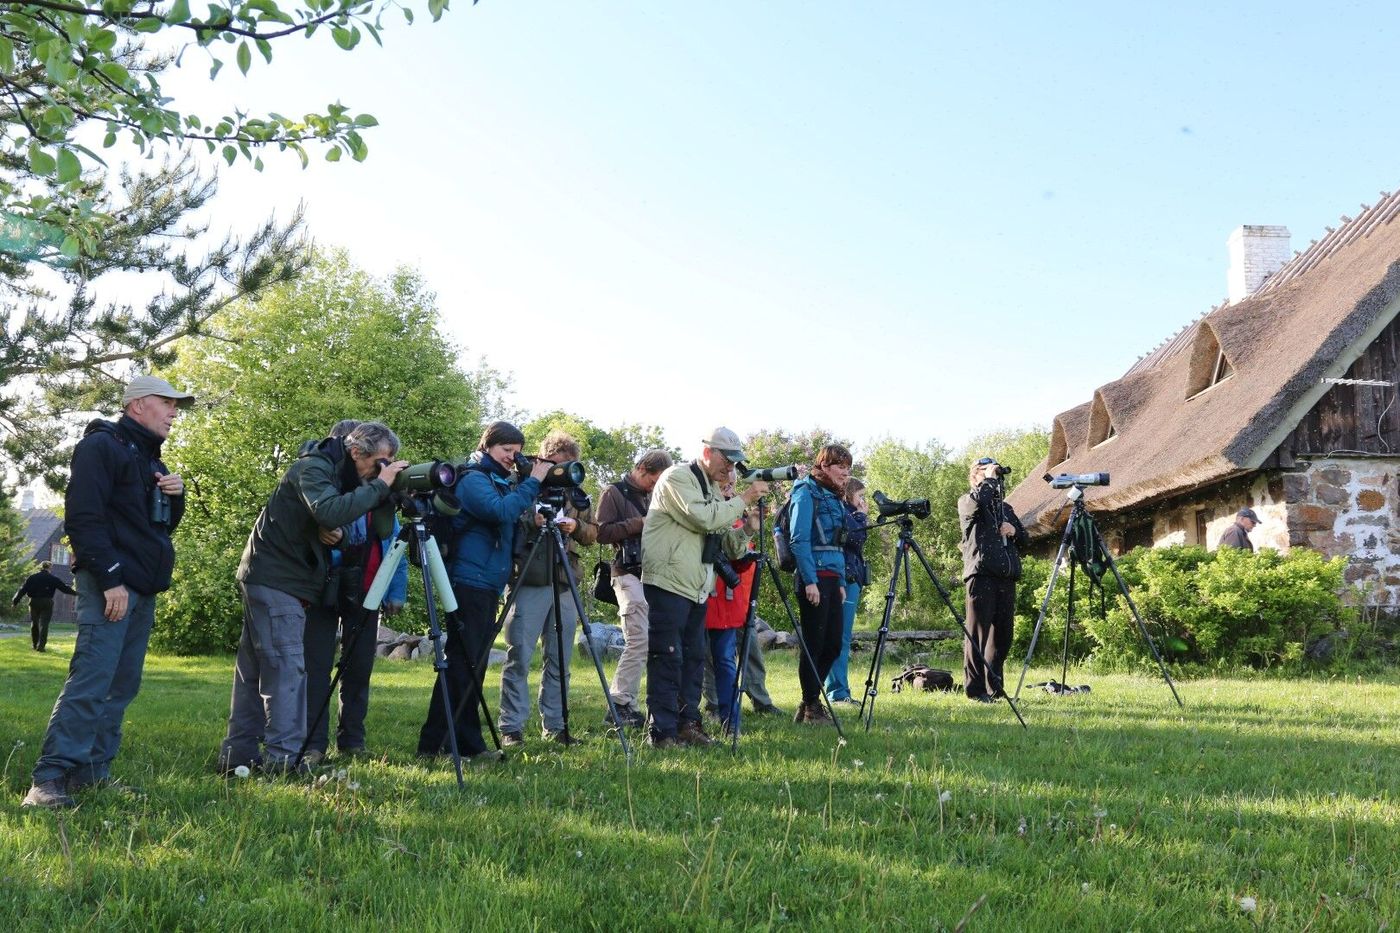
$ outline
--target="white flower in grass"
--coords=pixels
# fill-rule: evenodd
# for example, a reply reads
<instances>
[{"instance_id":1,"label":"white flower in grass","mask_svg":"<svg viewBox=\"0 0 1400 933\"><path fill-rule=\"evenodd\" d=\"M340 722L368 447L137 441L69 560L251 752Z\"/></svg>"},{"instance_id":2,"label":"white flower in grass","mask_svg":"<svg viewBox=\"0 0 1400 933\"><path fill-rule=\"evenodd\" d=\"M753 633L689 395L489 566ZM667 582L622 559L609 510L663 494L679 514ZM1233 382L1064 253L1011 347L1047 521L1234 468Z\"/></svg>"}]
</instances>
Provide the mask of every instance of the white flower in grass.
<instances>
[{"instance_id":1,"label":"white flower in grass","mask_svg":"<svg viewBox=\"0 0 1400 933\"><path fill-rule=\"evenodd\" d=\"M837 743L838 747L845 747L847 744L847 740L843 737L839 737Z\"/></svg>"},{"instance_id":2,"label":"white flower in grass","mask_svg":"<svg viewBox=\"0 0 1400 933\"><path fill-rule=\"evenodd\" d=\"M1086 894L1090 892L1091 886L1089 882L1084 882L1081 886L1081 891Z\"/></svg>"},{"instance_id":3,"label":"white flower in grass","mask_svg":"<svg viewBox=\"0 0 1400 933\"><path fill-rule=\"evenodd\" d=\"M239 765L233 771L234 775L239 778L248 778L251 774L251 769L246 765Z\"/></svg>"},{"instance_id":4,"label":"white flower in grass","mask_svg":"<svg viewBox=\"0 0 1400 933\"><path fill-rule=\"evenodd\" d=\"M348 774L347 770L342 768L335 772L335 779L339 781L346 781Z\"/></svg>"},{"instance_id":5,"label":"white flower in grass","mask_svg":"<svg viewBox=\"0 0 1400 933\"><path fill-rule=\"evenodd\" d=\"M359 782L355 781L351 781L347 783L347 789L351 791L357 791L361 788Z\"/></svg>"},{"instance_id":6,"label":"white flower in grass","mask_svg":"<svg viewBox=\"0 0 1400 933\"><path fill-rule=\"evenodd\" d=\"M1102 819L1107 816L1107 809L1101 808L1096 808L1093 812L1093 816L1097 819Z\"/></svg>"},{"instance_id":7,"label":"white flower in grass","mask_svg":"<svg viewBox=\"0 0 1400 933\"><path fill-rule=\"evenodd\" d=\"M1256 898L1249 896L1239 897L1238 902L1241 910L1247 913L1254 912L1257 906Z\"/></svg>"},{"instance_id":8,"label":"white flower in grass","mask_svg":"<svg viewBox=\"0 0 1400 933\"><path fill-rule=\"evenodd\" d=\"M582 859L583 855L582 850L576 850L575 855L577 859Z\"/></svg>"},{"instance_id":9,"label":"white flower in grass","mask_svg":"<svg viewBox=\"0 0 1400 933\"><path fill-rule=\"evenodd\" d=\"M939 794L939 802L942 804L950 802L952 797L951 792L945 790Z\"/></svg>"},{"instance_id":10,"label":"white flower in grass","mask_svg":"<svg viewBox=\"0 0 1400 933\"><path fill-rule=\"evenodd\" d=\"M853 759L852 763L855 768L858 769L862 768L864 763L862 759Z\"/></svg>"}]
</instances>

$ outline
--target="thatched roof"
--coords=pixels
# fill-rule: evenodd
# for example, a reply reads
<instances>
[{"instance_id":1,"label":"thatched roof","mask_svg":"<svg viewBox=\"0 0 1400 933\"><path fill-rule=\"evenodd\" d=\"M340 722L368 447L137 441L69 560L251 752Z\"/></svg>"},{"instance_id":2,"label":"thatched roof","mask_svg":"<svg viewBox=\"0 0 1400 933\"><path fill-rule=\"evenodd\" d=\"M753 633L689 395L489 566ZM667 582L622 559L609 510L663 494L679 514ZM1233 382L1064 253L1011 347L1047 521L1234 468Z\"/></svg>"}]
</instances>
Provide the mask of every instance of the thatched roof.
<instances>
[{"instance_id":1,"label":"thatched roof","mask_svg":"<svg viewBox=\"0 0 1400 933\"><path fill-rule=\"evenodd\" d=\"M1040 480L1042 473L1111 472L1112 486L1088 488L1085 496L1099 514L1138 506L1257 469L1328 389L1322 378L1341 376L1400 309L1400 222L1400 195L1397 191L1296 255L1249 298L1213 309L1135 363L1123 377L1094 391L1090 400L1055 417L1049 456L1007 498L1033 535L1044 534L1065 496ZM1232 373L1212 385L1221 350Z\"/></svg>"}]
</instances>

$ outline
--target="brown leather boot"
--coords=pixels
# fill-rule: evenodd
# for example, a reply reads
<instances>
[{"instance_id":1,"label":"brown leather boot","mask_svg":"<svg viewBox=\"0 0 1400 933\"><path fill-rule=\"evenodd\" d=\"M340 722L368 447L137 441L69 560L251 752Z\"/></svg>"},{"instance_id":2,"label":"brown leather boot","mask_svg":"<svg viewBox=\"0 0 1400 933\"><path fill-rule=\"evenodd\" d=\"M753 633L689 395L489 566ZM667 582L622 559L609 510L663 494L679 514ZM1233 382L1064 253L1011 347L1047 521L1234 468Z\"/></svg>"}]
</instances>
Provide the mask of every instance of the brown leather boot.
<instances>
[{"instance_id":1,"label":"brown leather boot","mask_svg":"<svg viewBox=\"0 0 1400 933\"><path fill-rule=\"evenodd\" d=\"M829 725L835 723L832 717L821 700L817 700L807 705L808 710L806 720L809 724L818 725Z\"/></svg>"},{"instance_id":2,"label":"brown leather boot","mask_svg":"<svg viewBox=\"0 0 1400 933\"><path fill-rule=\"evenodd\" d=\"M676 738L678 742L684 745L699 747L707 747L715 744L715 740L705 732L701 723L694 721L687 721L679 727Z\"/></svg>"}]
</instances>

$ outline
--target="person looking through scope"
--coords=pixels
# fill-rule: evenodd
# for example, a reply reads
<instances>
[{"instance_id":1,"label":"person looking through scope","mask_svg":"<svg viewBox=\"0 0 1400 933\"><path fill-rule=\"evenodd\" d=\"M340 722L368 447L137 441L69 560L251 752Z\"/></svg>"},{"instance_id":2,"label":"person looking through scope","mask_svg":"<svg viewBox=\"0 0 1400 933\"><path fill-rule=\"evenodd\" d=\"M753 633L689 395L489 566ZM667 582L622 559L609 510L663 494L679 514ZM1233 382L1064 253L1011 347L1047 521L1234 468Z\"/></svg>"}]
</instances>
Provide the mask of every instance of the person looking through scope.
<instances>
[{"instance_id":1,"label":"person looking through scope","mask_svg":"<svg viewBox=\"0 0 1400 933\"><path fill-rule=\"evenodd\" d=\"M648 608L641 579L641 549L642 533L652 491L662 472L673 465L671 455L664 449L651 449L641 456L628 474L602 491L597 511L598 542L615 546L615 554L611 564L611 586L616 596L624 643L609 689L619 722L613 722L611 710L605 720L608 725L641 727L646 721L637 706L648 647Z\"/></svg>"},{"instance_id":2,"label":"person looking through scope","mask_svg":"<svg viewBox=\"0 0 1400 933\"><path fill-rule=\"evenodd\" d=\"M715 711L725 734L733 734L740 715L740 706L738 692L739 634L747 619L751 594L757 571L757 563L748 551L740 558L715 563L716 577L713 590L707 602L705 624L709 653L706 682L714 682ZM759 530L757 514L746 513L732 524L731 528L751 535ZM735 497L736 470L731 468L727 481L721 488L721 493L727 501Z\"/></svg>"},{"instance_id":3,"label":"person looking through scope","mask_svg":"<svg viewBox=\"0 0 1400 933\"><path fill-rule=\"evenodd\" d=\"M991 703L1004 693L1004 662L1013 640L1015 585L1021 574L1020 548L1029 544L1029 537L1016 514L1004 500L1004 477L1011 471L990 457L979 458L969 471L970 490L958 500L969 640L964 645L965 696L975 701Z\"/></svg>"},{"instance_id":4,"label":"person looking through scope","mask_svg":"<svg viewBox=\"0 0 1400 933\"><path fill-rule=\"evenodd\" d=\"M578 617L576 607L567 593L567 581L561 573L551 581L553 562L544 555L522 567L547 518L539 509L522 513L515 536L514 602L503 624L508 653L501 674L499 725L503 747L524 745L523 728L530 711L528 688L529 667L535 644L543 642L544 658L538 697L543 739L568 745L576 741L566 732L560 691L568 691L568 674ZM573 486L546 491L558 494L554 521L566 536L573 579L580 579L579 558L573 544L590 545L598 538L590 501L580 488ZM580 459L578 441L557 429L543 439L537 461L552 466ZM563 631L562 660L555 621L556 586L566 596L558 602Z\"/></svg>"},{"instance_id":5,"label":"person looking through scope","mask_svg":"<svg viewBox=\"0 0 1400 933\"><path fill-rule=\"evenodd\" d=\"M703 685L706 604L713 587L714 562L744 555L748 535L731 527L745 509L768 490L767 482L755 481L734 499L724 500L719 490L728 479L731 466L746 461L739 438L731 429L717 427L703 443L700 456L690 463L675 465L663 472L653 491L642 539L643 588L649 611L647 682L648 744L657 749L685 745L707 746L715 742L702 728L700 701Z\"/></svg>"},{"instance_id":6,"label":"person looking through scope","mask_svg":"<svg viewBox=\"0 0 1400 933\"><path fill-rule=\"evenodd\" d=\"M219 750L218 769L226 774L241 766L260 766L266 772L281 773L310 767L304 759L297 761L307 735L307 684L304 650L306 607L321 600L330 568L329 546L340 542L342 528L389 501L390 486L408 461L389 462L399 449L399 438L383 423L365 421L343 438L329 437L298 458L284 474L253 525L236 574L244 599L244 618L235 667L227 732Z\"/></svg>"},{"instance_id":7,"label":"person looking through scope","mask_svg":"<svg viewBox=\"0 0 1400 933\"><path fill-rule=\"evenodd\" d=\"M303 644L307 686L307 707L310 733L302 760L315 767L329 751L329 717L322 710L328 704L337 642L342 655L336 737L337 751L345 756L367 755L365 727L380 613L389 617L400 611L405 603L408 579L408 561L400 562L379 611L364 610L362 601L399 530L397 518L391 511L383 522L386 535L377 535L370 514L362 515L336 531L320 533L321 541L329 545L330 570L322 597L307 608ZM347 418L332 426L330 438L345 438L362 422ZM319 442L311 441L302 453L312 452Z\"/></svg>"},{"instance_id":8,"label":"person looking through scope","mask_svg":"<svg viewBox=\"0 0 1400 933\"><path fill-rule=\"evenodd\" d=\"M796 565L794 584L797 594L800 622L808 650L799 661L799 678L803 699L795 714L794 723L826 724L834 722L823 701L822 685L840 651L845 593L847 514L843 501L853 459L847 447L830 443L818 451L808 475L793 485L789 506L788 534Z\"/></svg>"},{"instance_id":9,"label":"person looking through scope","mask_svg":"<svg viewBox=\"0 0 1400 933\"><path fill-rule=\"evenodd\" d=\"M865 485L861 480L851 477L846 481L843 505L846 509L847 533L844 548L846 595L844 601L840 649L825 680L826 691L831 702L841 702L856 706L861 704L851 696L848 678L849 653L854 622L863 588L869 584L869 568L863 553L868 534L868 507L864 493Z\"/></svg>"},{"instance_id":10,"label":"person looking through scope","mask_svg":"<svg viewBox=\"0 0 1400 933\"><path fill-rule=\"evenodd\" d=\"M455 728L457 748L462 756L480 761L496 760L482 738L479 705L486 650L494 639L496 605L510 575L517 520L532 506L541 488L541 481L553 465L545 460L535 460L527 477L515 483L516 457L526 441L522 432L509 422L495 421L486 428L454 491L463 508L448 522L453 538L447 571L458 606L457 618L447 626L447 678L450 696L457 709ZM417 752L420 757L434 757L445 752L449 724L442 708L441 682L435 684L425 722L421 729Z\"/></svg>"}]
</instances>

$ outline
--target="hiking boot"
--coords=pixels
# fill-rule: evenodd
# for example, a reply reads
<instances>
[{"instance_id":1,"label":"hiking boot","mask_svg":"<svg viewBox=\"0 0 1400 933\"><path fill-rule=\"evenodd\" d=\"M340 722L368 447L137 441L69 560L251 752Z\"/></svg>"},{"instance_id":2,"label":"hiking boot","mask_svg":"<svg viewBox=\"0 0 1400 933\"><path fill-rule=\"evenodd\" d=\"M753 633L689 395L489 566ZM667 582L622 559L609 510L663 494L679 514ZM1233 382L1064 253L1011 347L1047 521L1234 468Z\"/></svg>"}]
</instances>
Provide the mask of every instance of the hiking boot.
<instances>
[{"instance_id":1,"label":"hiking boot","mask_svg":"<svg viewBox=\"0 0 1400 933\"><path fill-rule=\"evenodd\" d=\"M21 807L34 807L46 809L71 808L75 806L77 802L66 792L65 781L61 778L33 784L21 803Z\"/></svg>"},{"instance_id":2,"label":"hiking boot","mask_svg":"<svg viewBox=\"0 0 1400 933\"><path fill-rule=\"evenodd\" d=\"M695 747L707 747L715 744L715 739L706 733L701 723L696 721L687 721L679 727L676 740L679 744Z\"/></svg>"},{"instance_id":3,"label":"hiking boot","mask_svg":"<svg viewBox=\"0 0 1400 933\"><path fill-rule=\"evenodd\" d=\"M576 738L566 730L554 731L544 729L542 732L542 737L545 741L552 742L568 747L580 743L580 739Z\"/></svg>"},{"instance_id":4,"label":"hiking boot","mask_svg":"<svg viewBox=\"0 0 1400 933\"><path fill-rule=\"evenodd\" d=\"M306 768L311 769L318 767L324 762L326 755L324 750L312 749L308 749L303 753L301 762Z\"/></svg>"},{"instance_id":5,"label":"hiking boot","mask_svg":"<svg viewBox=\"0 0 1400 933\"><path fill-rule=\"evenodd\" d=\"M808 705L805 703L799 703L794 714L793 719L794 724L802 724L808 722Z\"/></svg>"},{"instance_id":6,"label":"hiking boot","mask_svg":"<svg viewBox=\"0 0 1400 933\"><path fill-rule=\"evenodd\" d=\"M677 739L676 737L660 735L655 733L648 733L646 740L646 744L650 747L656 749L669 749L679 747L681 743Z\"/></svg>"},{"instance_id":7,"label":"hiking boot","mask_svg":"<svg viewBox=\"0 0 1400 933\"><path fill-rule=\"evenodd\" d=\"M339 747L337 750L337 757L342 757L352 759L363 759L371 757L365 745L355 745L357 746Z\"/></svg>"},{"instance_id":8,"label":"hiking boot","mask_svg":"<svg viewBox=\"0 0 1400 933\"><path fill-rule=\"evenodd\" d=\"M501 733L501 742L502 748L510 748L523 746L525 743L522 732L518 731L505 731Z\"/></svg>"},{"instance_id":9,"label":"hiking boot","mask_svg":"<svg viewBox=\"0 0 1400 933\"><path fill-rule=\"evenodd\" d=\"M311 773L312 767L308 761L312 754L308 752L301 762L297 762L295 756L282 757L265 760L259 764L259 769L264 775L275 776L286 776L305 775Z\"/></svg>"},{"instance_id":10,"label":"hiking boot","mask_svg":"<svg viewBox=\"0 0 1400 933\"><path fill-rule=\"evenodd\" d=\"M806 720L809 724L820 725L826 725L835 723L833 717L822 701L818 700L808 704L808 712Z\"/></svg>"},{"instance_id":11,"label":"hiking boot","mask_svg":"<svg viewBox=\"0 0 1400 933\"><path fill-rule=\"evenodd\" d=\"M613 708L605 717L605 725L616 727L620 725L635 728L642 726L645 722L645 718L635 705L613 702ZM617 711L615 720L613 710Z\"/></svg>"},{"instance_id":12,"label":"hiking boot","mask_svg":"<svg viewBox=\"0 0 1400 933\"><path fill-rule=\"evenodd\" d=\"M786 715L782 709L770 703L751 703L753 713L760 715L771 715L782 716Z\"/></svg>"}]
</instances>

